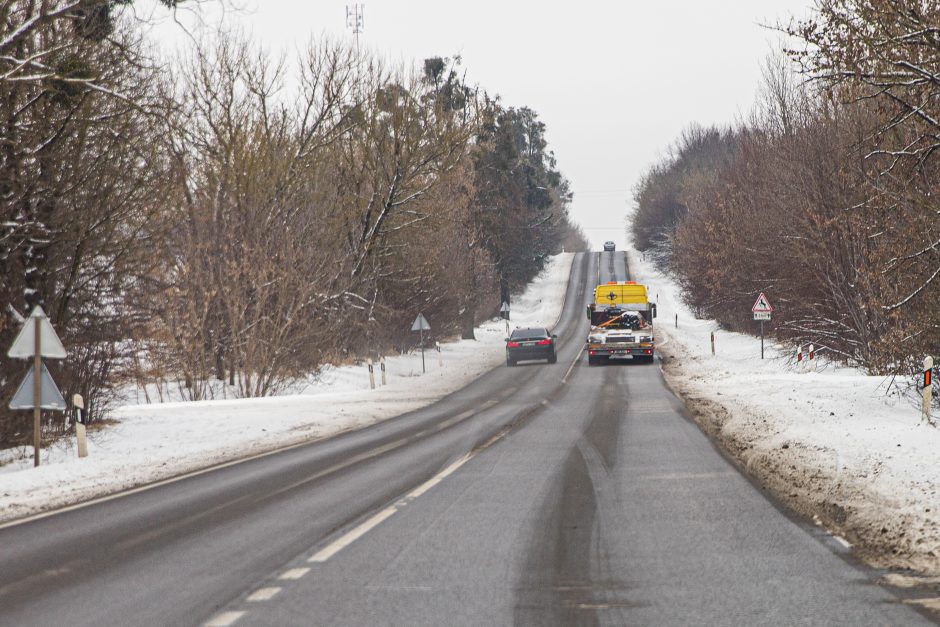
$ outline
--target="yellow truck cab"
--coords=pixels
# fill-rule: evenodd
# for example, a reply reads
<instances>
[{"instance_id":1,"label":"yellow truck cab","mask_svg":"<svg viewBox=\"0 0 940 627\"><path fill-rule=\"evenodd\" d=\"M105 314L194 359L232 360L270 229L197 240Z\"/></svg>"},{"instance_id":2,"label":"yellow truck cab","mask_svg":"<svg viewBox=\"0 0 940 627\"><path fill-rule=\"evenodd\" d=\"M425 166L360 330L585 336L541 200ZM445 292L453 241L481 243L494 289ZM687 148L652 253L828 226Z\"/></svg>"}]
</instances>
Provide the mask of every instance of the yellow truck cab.
<instances>
[{"instance_id":1,"label":"yellow truck cab","mask_svg":"<svg viewBox=\"0 0 940 627\"><path fill-rule=\"evenodd\" d=\"M653 319L656 315L656 305L649 302L646 286L632 281L602 283L595 288L594 302L587 306L587 314L592 326L587 340L588 360L590 365L603 363L612 358L622 358L653 362L655 349L653 330Z\"/></svg>"}]
</instances>

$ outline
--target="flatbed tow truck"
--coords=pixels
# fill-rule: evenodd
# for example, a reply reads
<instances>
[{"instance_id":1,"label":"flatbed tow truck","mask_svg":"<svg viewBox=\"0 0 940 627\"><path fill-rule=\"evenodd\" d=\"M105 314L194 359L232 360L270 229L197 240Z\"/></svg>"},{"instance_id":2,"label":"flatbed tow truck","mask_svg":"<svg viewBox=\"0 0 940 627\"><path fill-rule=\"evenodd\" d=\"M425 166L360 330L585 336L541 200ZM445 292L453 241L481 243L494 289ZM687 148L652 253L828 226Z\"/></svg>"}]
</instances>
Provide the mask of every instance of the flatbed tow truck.
<instances>
[{"instance_id":1,"label":"flatbed tow truck","mask_svg":"<svg viewBox=\"0 0 940 627\"><path fill-rule=\"evenodd\" d=\"M590 365L598 365L612 359L630 359L640 361L653 362L655 355L655 340L653 330L653 320L656 316L656 304L649 303L646 286L632 281L599 284L595 290L594 302L587 307L587 315L592 324L587 341L588 360Z\"/></svg>"}]
</instances>

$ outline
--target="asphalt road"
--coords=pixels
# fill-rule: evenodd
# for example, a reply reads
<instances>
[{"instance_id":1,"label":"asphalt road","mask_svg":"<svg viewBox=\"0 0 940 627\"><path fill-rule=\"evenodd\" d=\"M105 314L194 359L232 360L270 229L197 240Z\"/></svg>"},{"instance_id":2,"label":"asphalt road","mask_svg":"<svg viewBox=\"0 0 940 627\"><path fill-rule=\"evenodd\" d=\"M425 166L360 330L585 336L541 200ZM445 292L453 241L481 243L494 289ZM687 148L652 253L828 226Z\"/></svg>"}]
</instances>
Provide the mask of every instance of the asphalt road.
<instances>
[{"instance_id":1,"label":"asphalt road","mask_svg":"<svg viewBox=\"0 0 940 627\"><path fill-rule=\"evenodd\" d=\"M558 363L500 367L434 405L375 426L42 519L0 529L0 625L646 625L915 625L929 622L875 581L876 573L858 565L838 542L809 524L791 518L729 463L687 417L681 404L665 386L658 365L621 363L589 368L581 349L587 332L585 308L595 282L628 277L620 252L577 256L564 311L556 328L561 344Z\"/></svg>"}]
</instances>

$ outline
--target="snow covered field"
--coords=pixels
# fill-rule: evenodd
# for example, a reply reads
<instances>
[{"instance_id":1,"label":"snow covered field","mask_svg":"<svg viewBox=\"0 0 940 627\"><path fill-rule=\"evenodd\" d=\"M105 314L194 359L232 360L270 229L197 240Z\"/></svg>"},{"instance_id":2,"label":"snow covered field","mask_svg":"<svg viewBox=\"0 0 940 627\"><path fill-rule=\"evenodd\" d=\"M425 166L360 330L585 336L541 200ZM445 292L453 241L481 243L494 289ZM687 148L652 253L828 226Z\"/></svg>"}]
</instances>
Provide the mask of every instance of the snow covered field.
<instances>
[{"instance_id":1,"label":"snow covered field","mask_svg":"<svg viewBox=\"0 0 940 627\"><path fill-rule=\"evenodd\" d=\"M673 388L686 400L697 420L754 476L791 507L811 517L852 543L863 557L878 565L910 568L923 573L940 574L940 429L921 424L920 407L915 398L888 391L889 379L868 376L854 369L821 363L817 372L801 372L792 353L766 340L766 359L760 360L760 338L718 330L714 321L696 320L680 300L676 285L630 250L630 267L636 280L651 285L653 297L658 297L657 344L665 358L664 370ZM711 355L710 332L716 333L716 356Z\"/></svg>"},{"instance_id":2,"label":"snow covered field","mask_svg":"<svg viewBox=\"0 0 940 627\"><path fill-rule=\"evenodd\" d=\"M0 467L0 522L152 482L235 459L359 428L427 405L460 388L504 360L505 321L493 319L476 328L477 340L442 343L440 352L429 350L425 354L427 373L422 375L421 353L386 358L388 385L382 387L378 366L375 370L377 388L371 391L367 366L328 367L302 394L269 398L129 405L117 408L113 416L119 423L90 434L89 457L78 460L73 438L42 451L41 466L33 469L31 448L20 458ZM560 317L574 253L553 256L546 268L511 305L513 326L553 326Z\"/></svg>"}]
</instances>

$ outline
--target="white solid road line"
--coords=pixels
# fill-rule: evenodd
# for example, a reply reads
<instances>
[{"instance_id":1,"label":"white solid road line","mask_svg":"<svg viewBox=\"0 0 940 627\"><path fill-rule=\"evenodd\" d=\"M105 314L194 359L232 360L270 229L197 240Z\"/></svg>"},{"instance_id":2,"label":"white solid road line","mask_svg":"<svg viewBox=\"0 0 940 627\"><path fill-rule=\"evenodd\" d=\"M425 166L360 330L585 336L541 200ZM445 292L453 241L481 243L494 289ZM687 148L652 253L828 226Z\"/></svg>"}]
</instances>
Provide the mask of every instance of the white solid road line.
<instances>
[{"instance_id":1,"label":"white solid road line","mask_svg":"<svg viewBox=\"0 0 940 627\"><path fill-rule=\"evenodd\" d=\"M233 624L243 616L247 612L241 611L228 611L219 614L204 624L204 627L228 627Z\"/></svg>"},{"instance_id":2,"label":"white solid road line","mask_svg":"<svg viewBox=\"0 0 940 627\"><path fill-rule=\"evenodd\" d=\"M845 548L851 550L852 546L848 541L841 537L837 535L833 535L832 537L841 545Z\"/></svg>"},{"instance_id":3,"label":"white solid road line","mask_svg":"<svg viewBox=\"0 0 940 627\"><path fill-rule=\"evenodd\" d=\"M585 347L582 345L581 349L578 352L561 381L562 384L566 384L569 377L574 368L580 360Z\"/></svg>"},{"instance_id":4,"label":"white solid road line","mask_svg":"<svg viewBox=\"0 0 940 627\"><path fill-rule=\"evenodd\" d=\"M77 503L5 522L0 524L0 530L24 524L68 512L110 501L178 482L215 471L309 445L315 442L323 442L331 439L336 436L332 436L319 440L310 440L301 442L240 458L224 462L176 476L163 479L148 483L126 490L94 498ZM337 469L350 465L348 461L344 464L338 464L326 472L333 472ZM388 451L371 451L363 455L365 458ZM408 440L401 440L393 444L399 446L403 445Z\"/></svg>"},{"instance_id":5,"label":"white solid road line","mask_svg":"<svg viewBox=\"0 0 940 627\"><path fill-rule=\"evenodd\" d=\"M310 568L303 567L301 568L297 568L291 569L281 574L277 579L284 580L296 580L301 578L307 574L310 570Z\"/></svg>"},{"instance_id":6,"label":"white solid road line","mask_svg":"<svg viewBox=\"0 0 940 627\"><path fill-rule=\"evenodd\" d=\"M246 600L250 602L256 602L267 601L274 597L281 591L281 587L264 587L266 588L261 588L252 593Z\"/></svg>"},{"instance_id":7,"label":"white solid road line","mask_svg":"<svg viewBox=\"0 0 940 627\"><path fill-rule=\"evenodd\" d=\"M394 507L389 507L374 515L313 555L308 561L317 563L327 561L334 555L347 546L364 535L369 531L394 514L398 510Z\"/></svg>"}]
</instances>

